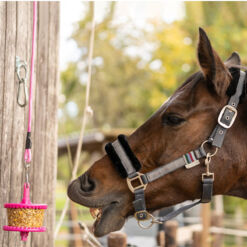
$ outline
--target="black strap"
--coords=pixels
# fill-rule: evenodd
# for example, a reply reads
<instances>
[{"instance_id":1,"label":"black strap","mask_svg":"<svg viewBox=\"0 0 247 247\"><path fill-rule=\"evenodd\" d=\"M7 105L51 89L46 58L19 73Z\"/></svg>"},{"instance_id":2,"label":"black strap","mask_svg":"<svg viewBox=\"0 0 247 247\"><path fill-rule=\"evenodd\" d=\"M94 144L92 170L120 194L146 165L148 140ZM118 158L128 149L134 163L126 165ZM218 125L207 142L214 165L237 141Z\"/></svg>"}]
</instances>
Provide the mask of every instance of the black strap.
<instances>
[{"instance_id":1,"label":"black strap","mask_svg":"<svg viewBox=\"0 0 247 247\"><path fill-rule=\"evenodd\" d=\"M240 71L240 76L236 90L235 94L231 96L226 107L222 108L222 113L218 123L212 133L209 139L209 140L213 146L220 148L222 147L225 136L228 128L226 128L221 125L229 126L234 122L237 113L232 110L231 108L232 108L236 109L239 103L240 97L242 94L245 79L246 73L242 71ZM227 106L231 106L228 108Z\"/></svg>"},{"instance_id":2,"label":"black strap","mask_svg":"<svg viewBox=\"0 0 247 247\"><path fill-rule=\"evenodd\" d=\"M145 174L144 175L146 179L147 183L151 182L164 176L176 170L191 164L192 162L190 164L186 159L185 155L169 163L155 169ZM200 164L199 159L206 157L206 154L204 149L200 147L200 148L197 149L188 153L194 153L196 159L194 162L196 162L195 165L196 165ZM189 168L190 168L195 166L189 166Z\"/></svg>"},{"instance_id":3,"label":"black strap","mask_svg":"<svg viewBox=\"0 0 247 247\"><path fill-rule=\"evenodd\" d=\"M31 138L31 132L27 132L26 141L25 149L31 149L32 145Z\"/></svg>"},{"instance_id":4,"label":"black strap","mask_svg":"<svg viewBox=\"0 0 247 247\"><path fill-rule=\"evenodd\" d=\"M202 187L203 185L202 192L201 203L207 203L211 201L212 200L213 192L213 183L214 179L210 177L204 177L202 181Z\"/></svg>"},{"instance_id":5,"label":"black strap","mask_svg":"<svg viewBox=\"0 0 247 247\"><path fill-rule=\"evenodd\" d=\"M186 154L175 160L157 168L147 173L142 176L143 181L145 184L151 182L164 176L182 167L189 167L188 169L195 166L191 166L191 164L195 163L195 165L199 165L199 159L206 157L206 155L205 150L201 147L197 149L190 152L188 152L195 156L195 161L191 162L191 163L186 160ZM125 150L121 144L118 139L112 143L112 147L120 162L124 169L126 173L128 178L133 178L136 174L136 170L133 166L131 161L129 157L126 153ZM116 157L112 157L112 153L107 150L106 150L108 154L112 161L117 159L116 158Z\"/></svg>"},{"instance_id":6,"label":"black strap","mask_svg":"<svg viewBox=\"0 0 247 247\"><path fill-rule=\"evenodd\" d=\"M190 204L184 206L166 215L167 216L157 218L157 221L164 222L169 220L173 218L187 210L201 203L207 203L211 202L213 194L213 184L214 180L210 175L209 177L205 176L204 176L202 180L202 194L201 199L194 202ZM135 199L133 203L135 210L136 214L135 215L138 220L144 220L148 218L148 215L146 211L145 197L143 188L135 191Z\"/></svg>"},{"instance_id":7,"label":"black strap","mask_svg":"<svg viewBox=\"0 0 247 247\"><path fill-rule=\"evenodd\" d=\"M155 169L145 174L142 174L141 178L143 183L145 184L149 183L166 175L182 167L188 166L190 168L194 166L193 163L196 165L200 164L199 159L207 156L206 155L205 150L201 147L188 153L196 159L190 162L186 158L186 154L175 160L169 163ZM122 144L119 139L119 138L111 144L106 150L113 163L117 164L121 163L122 169L124 169L128 178L131 179L139 176L135 168L133 167L132 162L126 152L125 148ZM135 211L135 215L138 220L144 220L148 218L148 214L146 210L145 195L145 189L141 188L134 190L134 194L135 198L133 204ZM195 203L192 203L191 206L182 207L181 210L177 211L177 214L186 210L189 208L193 207ZM203 192L203 195L205 194L207 195L208 193ZM169 216L170 218L175 217L173 216ZM204 184L203 186L203 190L204 192Z\"/></svg>"},{"instance_id":8,"label":"black strap","mask_svg":"<svg viewBox=\"0 0 247 247\"><path fill-rule=\"evenodd\" d=\"M187 205L183 206L180 208L171 212L166 215L162 217L158 217L157 220L158 221L161 223L163 223L177 216L185 211L186 211L195 206L201 203L201 200L198 200L194 202Z\"/></svg>"},{"instance_id":9,"label":"black strap","mask_svg":"<svg viewBox=\"0 0 247 247\"><path fill-rule=\"evenodd\" d=\"M148 218L148 214L146 210L145 196L144 192L145 193L144 189L138 189L134 191L135 199L133 202L133 204L135 211L135 215L138 220L146 220Z\"/></svg>"},{"instance_id":10,"label":"black strap","mask_svg":"<svg viewBox=\"0 0 247 247\"><path fill-rule=\"evenodd\" d=\"M173 218L195 206L201 203L207 203L211 201L213 193L213 179L211 178L204 178L202 182L202 195L201 199L191 203L171 212L163 217L158 217L157 220L158 221L161 223L163 223Z\"/></svg>"}]
</instances>

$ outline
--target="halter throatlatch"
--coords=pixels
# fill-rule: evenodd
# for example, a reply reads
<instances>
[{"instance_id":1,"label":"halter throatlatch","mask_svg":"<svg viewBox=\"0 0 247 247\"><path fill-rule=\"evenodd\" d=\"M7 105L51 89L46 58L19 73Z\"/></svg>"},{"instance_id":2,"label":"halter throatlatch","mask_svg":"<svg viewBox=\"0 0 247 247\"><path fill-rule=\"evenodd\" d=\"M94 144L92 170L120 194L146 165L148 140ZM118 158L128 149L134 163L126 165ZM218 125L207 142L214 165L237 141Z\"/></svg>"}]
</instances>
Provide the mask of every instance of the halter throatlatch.
<instances>
[{"instance_id":1,"label":"halter throatlatch","mask_svg":"<svg viewBox=\"0 0 247 247\"><path fill-rule=\"evenodd\" d=\"M133 204L135 211L134 216L138 222L139 226L143 228L149 228L155 223L162 223L175 217L179 214L201 203L207 203L211 201L213 192L214 173L210 172L210 166L211 158L217 153L218 149L222 146L226 132L233 124L237 115L237 107L239 103L240 97L242 94L246 73L241 71L240 70L240 75L235 93L230 98L227 105L223 107L218 117L218 123L210 136L208 140L204 141L199 148L191 151L172 161L144 174L139 172L141 168L141 164L140 162L131 149L128 143L127 138L123 135L119 135L117 140L112 143L108 143L105 147L106 152L113 163L123 178L126 178L128 187L135 197ZM182 207L177 210L170 213L163 217L156 218L147 211L145 200L145 190L148 184L156 180L181 168L190 169L200 164L202 160L206 168L206 172L202 174L202 192L201 199L195 201L188 205ZM204 145L208 144L216 148L214 153L206 152ZM148 219L150 223L147 227L142 225L141 221L147 221Z\"/></svg>"}]
</instances>

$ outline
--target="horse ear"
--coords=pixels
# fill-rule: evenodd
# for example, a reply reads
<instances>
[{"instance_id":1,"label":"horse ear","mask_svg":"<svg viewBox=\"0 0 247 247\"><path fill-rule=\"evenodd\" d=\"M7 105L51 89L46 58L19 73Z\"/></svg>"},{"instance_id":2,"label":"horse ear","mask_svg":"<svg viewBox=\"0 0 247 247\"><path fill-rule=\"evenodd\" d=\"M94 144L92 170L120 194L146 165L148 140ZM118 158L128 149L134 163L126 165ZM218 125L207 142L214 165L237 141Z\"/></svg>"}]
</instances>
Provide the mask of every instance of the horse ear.
<instances>
[{"instance_id":1,"label":"horse ear","mask_svg":"<svg viewBox=\"0 0 247 247\"><path fill-rule=\"evenodd\" d=\"M241 65L241 59L238 53L237 52L233 52L229 58L225 61L225 65L229 67L233 65Z\"/></svg>"},{"instance_id":2,"label":"horse ear","mask_svg":"<svg viewBox=\"0 0 247 247\"><path fill-rule=\"evenodd\" d=\"M209 39L207 35L203 29L199 27L199 32L198 55L198 60L203 73L206 80L209 85L217 94L218 95L223 97L224 96L229 85L231 80L231 75L229 71L220 58L216 52L212 47Z\"/></svg>"}]
</instances>

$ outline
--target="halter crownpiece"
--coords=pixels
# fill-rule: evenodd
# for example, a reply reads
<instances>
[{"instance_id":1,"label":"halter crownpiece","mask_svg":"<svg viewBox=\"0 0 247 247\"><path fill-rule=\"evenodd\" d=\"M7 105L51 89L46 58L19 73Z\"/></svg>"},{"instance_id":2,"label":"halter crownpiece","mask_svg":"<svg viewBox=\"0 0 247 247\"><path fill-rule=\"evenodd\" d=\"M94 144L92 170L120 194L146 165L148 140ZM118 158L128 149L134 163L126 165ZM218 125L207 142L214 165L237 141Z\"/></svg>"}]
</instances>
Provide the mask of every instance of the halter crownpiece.
<instances>
[{"instance_id":1,"label":"halter crownpiece","mask_svg":"<svg viewBox=\"0 0 247 247\"><path fill-rule=\"evenodd\" d=\"M133 204L135 211L134 216L138 222L139 226L143 228L149 228L155 223L162 223L175 217L179 214L201 203L207 203L211 201L213 192L214 173L210 172L209 166L212 158L217 152L218 148L221 148L227 131L233 124L237 116L237 107L241 97L246 76L246 72L240 71L240 74L235 93L230 98L227 105L222 108L218 117L218 122L208 140L204 141L198 149L191 151L176 159L153 170L144 174L139 172L141 168L141 164L140 162L131 149L128 143L127 138L123 135L119 135L116 141L112 143L108 143L105 147L106 152L120 174L122 178L126 178L128 187L135 197ZM148 184L156 180L181 168L190 169L200 164L202 159L204 159L204 163L206 167L206 172L202 174L202 194L201 199L195 201L188 205L182 207L177 210L170 213L163 217L156 218L147 211L145 200L145 190ZM215 147L215 153L206 152L204 147L206 143L210 144L211 146ZM141 221L151 220L149 225L146 227L141 224Z\"/></svg>"}]
</instances>

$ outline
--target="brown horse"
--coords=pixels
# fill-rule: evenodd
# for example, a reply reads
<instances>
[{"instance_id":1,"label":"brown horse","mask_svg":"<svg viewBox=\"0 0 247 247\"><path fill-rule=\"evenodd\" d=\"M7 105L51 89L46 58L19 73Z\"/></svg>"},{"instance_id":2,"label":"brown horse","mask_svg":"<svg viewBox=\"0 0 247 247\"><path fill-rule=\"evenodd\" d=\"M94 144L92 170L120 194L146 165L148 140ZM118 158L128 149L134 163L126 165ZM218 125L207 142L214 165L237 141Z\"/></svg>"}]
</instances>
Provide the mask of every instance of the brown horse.
<instances>
[{"instance_id":1,"label":"brown horse","mask_svg":"<svg viewBox=\"0 0 247 247\"><path fill-rule=\"evenodd\" d=\"M240 67L240 59L237 53L233 53L229 59L224 63L213 48L205 32L199 29L198 60L201 70L190 77L175 92L151 117L128 138L129 145L143 166L141 172L146 173L179 157L189 151L197 148L202 142L208 138L217 123L218 114L229 99L228 93L234 74L230 73L232 67ZM121 178L107 155L99 160L85 173L71 183L68 189L68 196L74 201L82 205L93 208L100 208L102 212L101 216L96 219L94 232L96 236L102 236L110 232L120 229L123 225L127 217L133 215L134 211L132 204L133 196L128 187L125 179ZM247 171L246 167L247 159L247 117L244 97L238 108L238 116L232 128L227 132L223 146L213 158L210 166L215 175L214 188L213 194L230 195L247 198ZM203 163L191 169L179 169L149 184L145 191L147 210L151 211L180 203L187 200L193 200L201 197L202 190L201 186L201 174L205 171L205 167Z\"/></svg>"}]
</instances>

